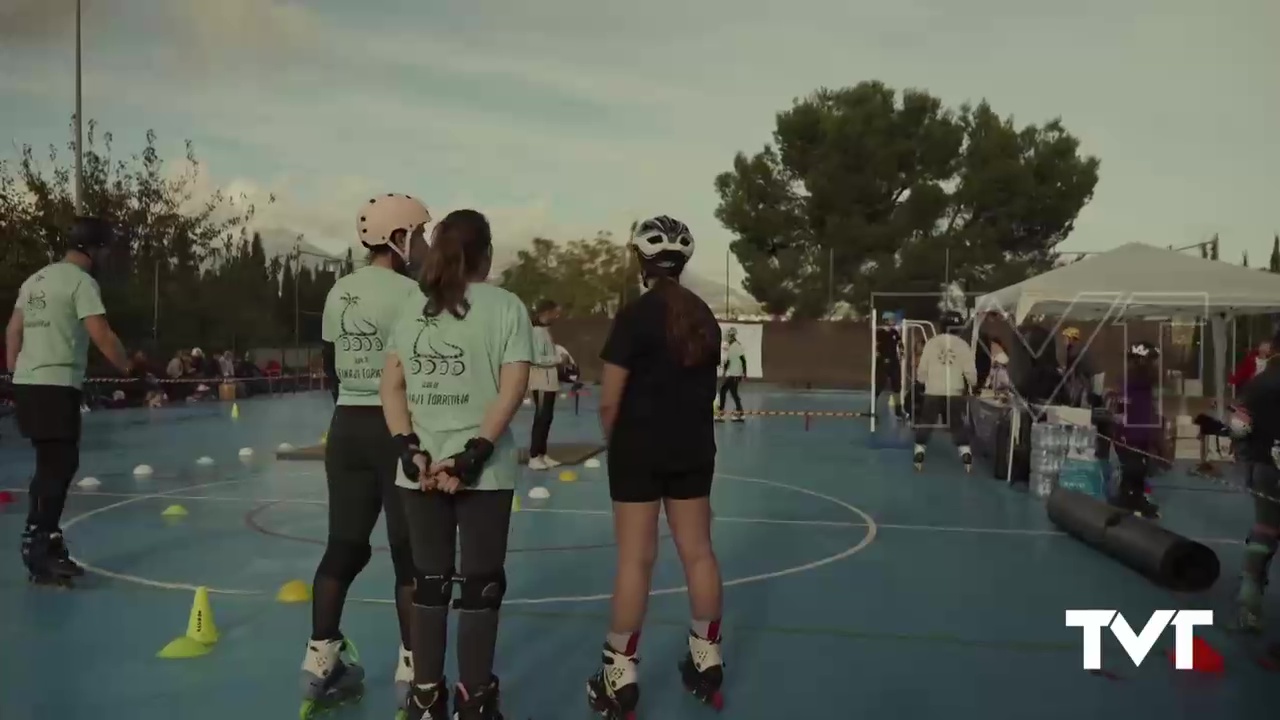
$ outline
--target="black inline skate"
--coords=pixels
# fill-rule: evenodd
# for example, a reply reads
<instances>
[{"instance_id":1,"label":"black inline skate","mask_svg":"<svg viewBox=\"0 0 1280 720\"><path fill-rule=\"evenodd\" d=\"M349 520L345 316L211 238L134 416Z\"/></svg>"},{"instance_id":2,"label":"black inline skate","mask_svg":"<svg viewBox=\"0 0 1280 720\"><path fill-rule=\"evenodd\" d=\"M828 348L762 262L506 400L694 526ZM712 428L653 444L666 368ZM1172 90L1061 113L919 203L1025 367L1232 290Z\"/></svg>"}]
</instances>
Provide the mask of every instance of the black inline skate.
<instances>
[{"instance_id":1,"label":"black inline skate","mask_svg":"<svg viewBox=\"0 0 1280 720\"><path fill-rule=\"evenodd\" d=\"M60 533L53 533L28 527L23 533L21 549L24 564L28 572L28 579L32 584L62 587L73 587L73 578L83 575L84 571L66 556L67 552Z\"/></svg>"},{"instance_id":2,"label":"black inline skate","mask_svg":"<svg viewBox=\"0 0 1280 720\"><path fill-rule=\"evenodd\" d=\"M607 643L603 647L601 667L587 682L588 703L592 711L608 720L635 720L640 693L637 668L640 659L635 655L627 655L619 652Z\"/></svg>"},{"instance_id":3,"label":"black inline skate","mask_svg":"<svg viewBox=\"0 0 1280 720\"><path fill-rule=\"evenodd\" d=\"M920 445L916 445L913 454L913 464L916 471L921 471L923 467L925 459L925 448Z\"/></svg>"},{"instance_id":4,"label":"black inline skate","mask_svg":"<svg viewBox=\"0 0 1280 720\"><path fill-rule=\"evenodd\" d=\"M688 638L689 652L680 663L679 667L684 687L698 699L718 711L723 709L724 701L721 689L723 682L723 662L720 647L721 641L718 636L713 640L703 638L691 631Z\"/></svg>"},{"instance_id":5,"label":"black inline skate","mask_svg":"<svg viewBox=\"0 0 1280 720\"><path fill-rule=\"evenodd\" d=\"M411 687L403 705L396 715L396 720L449 720L449 711L448 707L449 695L447 680L442 678L440 682L421 686L415 685Z\"/></svg>"},{"instance_id":6,"label":"black inline skate","mask_svg":"<svg viewBox=\"0 0 1280 720\"><path fill-rule=\"evenodd\" d=\"M493 676L488 685L480 688L469 689L460 684L456 688L454 699L455 711L452 720L504 720L499 710L499 702L500 694L498 677Z\"/></svg>"},{"instance_id":7,"label":"black inline skate","mask_svg":"<svg viewBox=\"0 0 1280 720\"><path fill-rule=\"evenodd\" d=\"M971 473L973 465L973 458L971 450L968 446L961 446L959 449L961 461L967 473Z\"/></svg>"}]
</instances>

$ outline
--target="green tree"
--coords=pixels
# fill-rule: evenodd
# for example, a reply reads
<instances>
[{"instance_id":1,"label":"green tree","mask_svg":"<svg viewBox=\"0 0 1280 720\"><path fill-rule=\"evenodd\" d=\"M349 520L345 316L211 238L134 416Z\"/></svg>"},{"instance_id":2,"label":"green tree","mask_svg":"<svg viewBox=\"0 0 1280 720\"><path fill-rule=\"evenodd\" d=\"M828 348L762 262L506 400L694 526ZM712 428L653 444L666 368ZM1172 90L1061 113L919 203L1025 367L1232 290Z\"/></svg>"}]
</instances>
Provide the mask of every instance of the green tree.
<instances>
[{"instance_id":1,"label":"green tree","mask_svg":"<svg viewBox=\"0 0 1280 720\"><path fill-rule=\"evenodd\" d=\"M751 157L739 152L731 170L716 177L717 217L736 237L730 247L746 272L743 287L771 313L814 318L828 312L830 300L865 310L874 291L937 292L946 275L968 290L997 288L1051 268L1056 258L1055 247L1069 235L1079 212L1091 198L1098 176L1099 160L1081 155L1079 143L1058 120L1021 127L998 115L986 102L949 109L927 92L912 90L899 94L879 82L865 82L850 88L818 91L777 115L773 143ZM937 297L920 299L921 312L933 312Z\"/></svg>"},{"instance_id":2,"label":"green tree","mask_svg":"<svg viewBox=\"0 0 1280 720\"><path fill-rule=\"evenodd\" d=\"M1247 250L1242 252L1242 266L1248 269L1249 265L1249 261L1248 254Z\"/></svg>"},{"instance_id":3,"label":"green tree","mask_svg":"<svg viewBox=\"0 0 1280 720\"><path fill-rule=\"evenodd\" d=\"M288 265L279 257L268 257L261 238L249 232L255 208L245 197L232 198L219 191L196 197L201 168L190 142L186 144L185 163L175 173L160 156L154 132L147 132L140 152L123 159L115 158L111 133L99 133L96 123L88 122L84 152L84 199L87 212L110 220L118 233L108 266L100 272L103 295L115 329L130 347L147 347L158 361L176 348L199 346L209 351L293 342L292 293L287 317L280 312L282 285L295 283L293 275L283 278ZM51 147L39 156L32 146L23 146L15 159L0 162L0 302L12 308L21 281L64 252L63 238L74 217L72 155ZM332 274L311 275L307 301L323 295L333 280Z\"/></svg>"},{"instance_id":4,"label":"green tree","mask_svg":"<svg viewBox=\"0 0 1280 720\"><path fill-rule=\"evenodd\" d=\"M1276 273L1280 273L1280 234L1276 234L1273 239L1273 248L1270 257L1268 270L1271 272Z\"/></svg>"},{"instance_id":5,"label":"green tree","mask_svg":"<svg viewBox=\"0 0 1280 720\"><path fill-rule=\"evenodd\" d=\"M575 240L562 246L550 239L534 238L530 248L518 252L515 262L503 270L498 283L531 305L541 299L553 299L559 303L565 317L578 317L608 315L614 312L633 290L634 280L630 268L630 258L625 246L615 241L610 233L600 232L595 238Z\"/></svg>"}]
</instances>

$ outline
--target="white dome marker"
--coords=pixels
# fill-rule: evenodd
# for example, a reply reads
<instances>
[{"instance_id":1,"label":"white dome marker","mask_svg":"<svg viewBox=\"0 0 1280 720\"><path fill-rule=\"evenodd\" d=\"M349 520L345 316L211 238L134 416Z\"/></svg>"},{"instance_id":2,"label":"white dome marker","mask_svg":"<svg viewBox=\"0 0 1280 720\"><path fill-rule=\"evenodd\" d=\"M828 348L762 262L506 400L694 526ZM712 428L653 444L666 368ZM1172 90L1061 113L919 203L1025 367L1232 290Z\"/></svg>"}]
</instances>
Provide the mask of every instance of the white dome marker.
<instances>
[{"instance_id":1,"label":"white dome marker","mask_svg":"<svg viewBox=\"0 0 1280 720\"><path fill-rule=\"evenodd\" d=\"M287 452L293 451L295 449L294 446L289 443L282 443L278 446L277 451L282 453Z\"/></svg>"},{"instance_id":2,"label":"white dome marker","mask_svg":"<svg viewBox=\"0 0 1280 720\"><path fill-rule=\"evenodd\" d=\"M154 474L154 470L151 466L144 464L135 467L133 471L134 476L142 478L149 477Z\"/></svg>"},{"instance_id":3,"label":"white dome marker","mask_svg":"<svg viewBox=\"0 0 1280 720\"><path fill-rule=\"evenodd\" d=\"M94 477L85 477L77 483L78 487L86 489L94 489L101 486L101 481Z\"/></svg>"},{"instance_id":4,"label":"white dome marker","mask_svg":"<svg viewBox=\"0 0 1280 720\"><path fill-rule=\"evenodd\" d=\"M243 459L251 458L254 454L254 449L247 447L239 449L239 457Z\"/></svg>"},{"instance_id":5,"label":"white dome marker","mask_svg":"<svg viewBox=\"0 0 1280 720\"><path fill-rule=\"evenodd\" d=\"M531 499L540 500L544 500L550 497L549 491L544 487L539 486L531 489L528 493L528 497Z\"/></svg>"},{"instance_id":6,"label":"white dome marker","mask_svg":"<svg viewBox=\"0 0 1280 720\"><path fill-rule=\"evenodd\" d=\"M592 468L592 469L601 467L601 461L596 458L588 458L583 464L585 468Z\"/></svg>"},{"instance_id":7,"label":"white dome marker","mask_svg":"<svg viewBox=\"0 0 1280 720\"><path fill-rule=\"evenodd\" d=\"M215 464L213 458L207 456L203 456L198 458L196 462L197 465L205 467L211 466Z\"/></svg>"}]
</instances>

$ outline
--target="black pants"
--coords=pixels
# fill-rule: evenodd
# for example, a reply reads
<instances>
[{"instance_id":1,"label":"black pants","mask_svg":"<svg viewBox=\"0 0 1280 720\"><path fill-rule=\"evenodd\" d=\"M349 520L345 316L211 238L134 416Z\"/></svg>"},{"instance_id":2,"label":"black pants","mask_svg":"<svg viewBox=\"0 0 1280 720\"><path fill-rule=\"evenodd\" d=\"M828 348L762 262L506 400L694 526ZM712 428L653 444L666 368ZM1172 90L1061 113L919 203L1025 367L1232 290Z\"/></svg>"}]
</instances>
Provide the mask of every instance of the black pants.
<instances>
[{"instance_id":1,"label":"black pants","mask_svg":"<svg viewBox=\"0 0 1280 720\"><path fill-rule=\"evenodd\" d=\"M534 458L541 457L547 454L549 434L554 417L554 410L557 393L552 391L532 391L535 410L532 431L529 457Z\"/></svg>"},{"instance_id":2,"label":"black pants","mask_svg":"<svg viewBox=\"0 0 1280 720\"><path fill-rule=\"evenodd\" d=\"M454 495L401 488L400 492L408 521L415 567L420 576L435 577L486 578L504 573L507 550L513 491L461 491ZM498 623L498 612L461 612L459 616L457 660L462 684L473 688L485 685L492 674ZM447 638L447 612L445 608L418 606L414 607L413 646L416 681L423 683L438 682L443 675Z\"/></svg>"},{"instance_id":3,"label":"black pants","mask_svg":"<svg viewBox=\"0 0 1280 720\"><path fill-rule=\"evenodd\" d=\"M968 429L964 419L967 402L966 396L940 396L927 394L922 397L920 411L915 420L915 442L919 445L926 445L932 432L934 425L943 417L949 427L953 441L956 446L964 446L969 444Z\"/></svg>"},{"instance_id":4,"label":"black pants","mask_svg":"<svg viewBox=\"0 0 1280 720\"><path fill-rule=\"evenodd\" d=\"M32 442L36 455L36 467L30 486L27 524L29 529L50 532L58 531L69 488L79 467L79 443L81 435L81 391L71 387L47 385L15 385L16 417L20 433Z\"/></svg>"},{"instance_id":5,"label":"black pants","mask_svg":"<svg viewBox=\"0 0 1280 720\"><path fill-rule=\"evenodd\" d=\"M878 359L876 363L877 381L876 391L877 397L885 391L889 391L896 394L900 392L902 387L902 380L901 365L895 361L883 361Z\"/></svg>"},{"instance_id":6,"label":"black pants","mask_svg":"<svg viewBox=\"0 0 1280 720\"><path fill-rule=\"evenodd\" d=\"M723 412L726 405L726 396L731 395L737 412L742 412L743 408L738 389L741 382L742 378L738 376L725 376L719 390L719 410Z\"/></svg>"},{"instance_id":7,"label":"black pants","mask_svg":"<svg viewBox=\"0 0 1280 720\"><path fill-rule=\"evenodd\" d=\"M409 597L415 576L407 524L395 483L399 449L387 428L381 406L338 406L334 412L325 446L325 468L329 498L328 509L328 534L325 552L316 571L313 610L313 639L327 639L339 637L342 612L349 587L368 562L372 553L371 536L380 515L384 515L389 549L394 569L403 639L407 640Z\"/></svg>"},{"instance_id":8,"label":"black pants","mask_svg":"<svg viewBox=\"0 0 1280 720\"><path fill-rule=\"evenodd\" d=\"M1247 466L1247 488L1265 497L1253 496L1255 515L1255 524L1273 528L1280 528L1280 503L1266 498L1280 499L1280 471L1275 464L1263 462L1249 462Z\"/></svg>"},{"instance_id":9,"label":"black pants","mask_svg":"<svg viewBox=\"0 0 1280 720\"><path fill-rule=\"evenodd\" d=\"M1145 496L1145 485L1150 469L1150 458L1144 453L1117 442L1113 447L1120 470L1120 476L1116 499L1125 502L1132 502Z\"/></svg>"}]
</instances>

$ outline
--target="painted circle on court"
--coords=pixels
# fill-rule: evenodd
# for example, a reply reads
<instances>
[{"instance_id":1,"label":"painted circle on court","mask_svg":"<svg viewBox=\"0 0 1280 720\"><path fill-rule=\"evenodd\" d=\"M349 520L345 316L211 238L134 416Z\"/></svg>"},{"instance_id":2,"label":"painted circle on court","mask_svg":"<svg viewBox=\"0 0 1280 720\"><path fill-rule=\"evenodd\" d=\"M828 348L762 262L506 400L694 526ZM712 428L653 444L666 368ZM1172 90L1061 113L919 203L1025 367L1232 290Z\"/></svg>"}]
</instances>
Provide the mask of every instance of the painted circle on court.
<instances>
[{"instance_id":1,"label":"painted circle on court","mask_svg":"<svg viewBox=\"0 0 1280 720\"><path fill-rule=\"evenodd\" d=\"M878 525L870 515L853 505L820 492L776 481L719 473L715 475L720 478L763 485L800 493L841 507L863 522L866 532L857 543L837 553L809 562L781 569L722 581L723 587L745 585L802 573L843 560L860 552L874 542L878 533ZM75 558L90 573L120 581L153 588L193 592L201 586L213 594L248 596L265 596L275 591L217 588L186 583L163 581L99 568ZM146 500L178 496L198 489L242 483L244 480L224 480L191 486L159 493L135 496L91 510L68 520L64 525L65 530L97 515ZM504 604L525 605L578 602L592 602L612 599L612 592L592 595L504 599ZM682 586L650 590L650 596L677 594L687 592L687 584ZM347 601L371 604L394 604L393 599L352 597ZM253 498L244 498L251 503Z\"/></svg>"},{"instance_id":2,"label":"painted circle on court","mask_svg":"<svg viewBox=\"0 0 1280 720\"><path fill-rule=\"evenodd\" d=\"M261 520L261 516L274 507L299 503L289 500L274 500L261 503L245 514L244 521L247 527L253 531L267 537L325 547L328 541L317 538L280 531L269 526ZM601 543L520 547L508 547L507 555L525 553L578 551L616 547L616 539ZM389 547L384 545L371 547L375 553L389 553ZM660 540L670 538L669 530L658 533ZM524 512L538 512L538 509L528 509Z\"/></svg>"}]
</instances>

